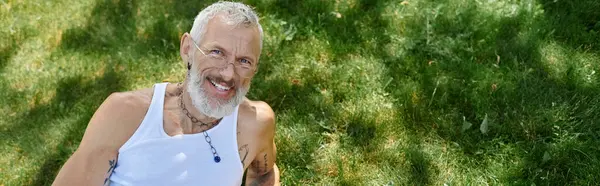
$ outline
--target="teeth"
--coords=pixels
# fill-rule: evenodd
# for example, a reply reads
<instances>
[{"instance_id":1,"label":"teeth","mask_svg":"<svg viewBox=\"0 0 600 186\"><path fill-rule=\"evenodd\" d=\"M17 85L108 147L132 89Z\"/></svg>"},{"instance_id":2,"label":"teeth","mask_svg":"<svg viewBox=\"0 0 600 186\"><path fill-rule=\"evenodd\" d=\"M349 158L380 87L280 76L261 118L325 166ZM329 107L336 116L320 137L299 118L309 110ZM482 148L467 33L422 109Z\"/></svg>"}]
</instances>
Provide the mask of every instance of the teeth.
<instances>
[{"instance_id":1,"label":"teeth","mask_svg":"<svg viewBox=\"0 0 600 186\"><path fill-rule=\"evenodd\" d=\"M219 84L211 80L210 81L218 90L223 91L227 91L232 87L227 87Z\"/></svg>"}]
</instances>

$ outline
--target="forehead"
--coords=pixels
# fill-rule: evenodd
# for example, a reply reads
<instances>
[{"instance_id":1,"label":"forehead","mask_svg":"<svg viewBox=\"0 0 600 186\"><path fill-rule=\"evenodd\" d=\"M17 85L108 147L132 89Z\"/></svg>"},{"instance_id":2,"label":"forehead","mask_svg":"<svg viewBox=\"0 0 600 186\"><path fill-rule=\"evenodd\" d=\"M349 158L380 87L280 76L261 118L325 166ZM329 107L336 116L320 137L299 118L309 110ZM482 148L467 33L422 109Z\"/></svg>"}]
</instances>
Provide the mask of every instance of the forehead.
<instances>
[{"instance_id":1,"label":"forehead","mask_svg":"<svg viewBox=\"0 0 600 186\"><path fill-rule=\"evenodd\" d=\"M258 57L260 54L260 34L256 26L251 26L247 27L242 25L234 25L228 24L222 16L223 15L217 15L208 22L206 26L206 31L203 36L201 46L210 46L215 45L221 47L226 50L230 52L242 53L246 55L254 55L254 57Z\"/></svg>"}]
</instances>

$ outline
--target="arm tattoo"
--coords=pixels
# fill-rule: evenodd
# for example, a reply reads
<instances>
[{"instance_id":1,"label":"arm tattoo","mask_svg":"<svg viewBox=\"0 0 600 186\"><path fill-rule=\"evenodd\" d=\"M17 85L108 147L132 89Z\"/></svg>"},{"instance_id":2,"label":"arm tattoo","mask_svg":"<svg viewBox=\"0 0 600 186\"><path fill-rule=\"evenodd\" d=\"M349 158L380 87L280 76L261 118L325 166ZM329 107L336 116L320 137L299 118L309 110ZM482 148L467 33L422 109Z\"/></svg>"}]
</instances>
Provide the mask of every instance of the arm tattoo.
<instances>
[{"instance_id":1,"label":"arm tattoo","mask_svg":"<svg viewBox=\"0 0 600 186\"><path fill-rule=\"evenodd\" d=\"M116 166L116 159L112 160L109 160L109 168L106 174L108 175L106 176L105 177L104 184L102 185L106 185L105 186L109 184L109 179L113 171Z\"/></svg>"},{"instance_id":2,"label":"arm tattoo","mask_svg":"<svg viewBox=\"0 0 600 186\"><path fill-rule=\"evenodd\" d=\"M248 154L249 150L247 146L249 145L247 144L245 144L241 146L238 150L240 154L240 157L242 153L244 154L242 158L241 159L242 166L244 167L244 162Z\"/></svg>"},{"instance_id":3,"label":"arm tattoo","mask_svg":"<svg viewBox=\"0 0 600 186\"><path fill-rule=\"evenodd\" d=\"M256 160L252 162L251 165L254 171L255 172L257 173L262 172L260 168L259 164Z\"/></svg>"},{"instance_id":4,"label":"arm tattoo","mask_svg":"<svg viewBox=\"0 0 600 186\"><path fill-rule=\"evenodd\" d=\"M264 168L261 168L260 161L255 160L255 161L251 163L252 168L253 166L254 171L260 175L267 173L268 171L267 166L268 168L267 154L264 154L263 159L264 157Z\"/></svg>"},{"instance_id":5,"label":"arm tattoo","mask_svg":"<svg viewBox=\"0 0 600 186\"><path fill-rule=\"evenodd\" d=\"M263 162L262 163L264 167L265 168L261 167L261 163L260 161L253 161L251 165L254 170L258 175L249 185L253 186L266 185L273 185L275 180L274 176L276 176L274 172L269 170L268 167L268 163L267 154L265 153L263 157Z\"/></svg>"},{"instance_id":6,"label":"arm tattoo","mask_svg":"<svg viewBox=\"0 0 600 186\"><path fill-rule=\"evenodd\" d=\"M264 159L264 168L263 172L265 173L269 170L267 168L268 164L267 161L268 163L267 159L267 155L265 152Z\"/></svg>"}]
</instances>

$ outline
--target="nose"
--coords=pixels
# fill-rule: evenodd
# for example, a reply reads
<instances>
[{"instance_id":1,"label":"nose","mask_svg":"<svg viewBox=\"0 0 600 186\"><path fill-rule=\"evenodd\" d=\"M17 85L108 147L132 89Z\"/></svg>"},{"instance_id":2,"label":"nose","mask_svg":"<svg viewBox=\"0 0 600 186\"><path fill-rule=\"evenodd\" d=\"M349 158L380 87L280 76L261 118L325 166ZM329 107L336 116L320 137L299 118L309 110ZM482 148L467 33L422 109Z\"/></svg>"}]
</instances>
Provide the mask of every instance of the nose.
<instances>
[{"instance_id":1,"label":"nose","mask_svg":"<svg viewBox=\"0 0 600 186\"><path fill-rule=\"evenodd\" d=\"M228 82L232 80L233 80L235 72L234 73L235 68L233 64L234 63L227 63L227 65L225 67L221 68L220 73L223 80Z\"/></svg>"}]
</instances>

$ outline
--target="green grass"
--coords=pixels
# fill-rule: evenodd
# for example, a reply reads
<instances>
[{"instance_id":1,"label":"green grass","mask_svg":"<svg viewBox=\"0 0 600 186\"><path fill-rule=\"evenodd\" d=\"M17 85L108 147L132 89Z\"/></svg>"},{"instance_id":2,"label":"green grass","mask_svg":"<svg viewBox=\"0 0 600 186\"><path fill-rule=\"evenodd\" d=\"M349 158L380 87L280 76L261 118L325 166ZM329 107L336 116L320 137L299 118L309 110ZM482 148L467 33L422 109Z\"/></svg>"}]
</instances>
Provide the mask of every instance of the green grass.
<instances>
[{"instance_id":1,"label":"green grass","mask_svg":"<svg viewBox=\"0 0 600 186\"><path fill-rule=\"evenodd\" d=\"M600 2L593 0L568 1L564 0L413 0L401 1L247 0L260 14L265 33L264 47L259 70L248 97L268 102L277 114L278 164L284 185L596 185L600 184L600 26ZM211 2L197 1L130 1L108 0L86 1L10 1L0 1L0 150L0 185L49 185L60 167L77 147L88 121L97 107L111 92L138 89L163 81L180 82L186 74L178 56L179 36L190 29L195 14ZM480 131L480 125L486 117L490 128L485 134ZM471 123L472 127L462 130L464 123Z\"/></svg>"}]
</instances>

